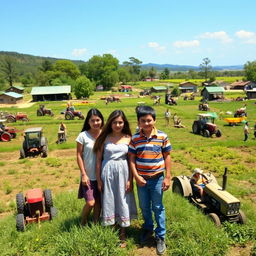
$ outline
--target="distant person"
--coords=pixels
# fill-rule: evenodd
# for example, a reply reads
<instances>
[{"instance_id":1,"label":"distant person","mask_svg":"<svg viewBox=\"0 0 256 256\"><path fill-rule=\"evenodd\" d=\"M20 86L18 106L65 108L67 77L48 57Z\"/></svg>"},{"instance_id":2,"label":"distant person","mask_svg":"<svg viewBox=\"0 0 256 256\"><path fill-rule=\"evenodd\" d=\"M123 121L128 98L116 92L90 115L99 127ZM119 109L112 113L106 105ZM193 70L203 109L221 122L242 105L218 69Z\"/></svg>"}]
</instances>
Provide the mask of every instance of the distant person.
<instances>
[{"instance_id":1,"label":"distant person","mask_svg":"<svg viewBox=\"0 0 256 256\"><path fill-rule=\"evenodd\" d=\"M244 141L247 141L249 136L249 124L250 123L246 122L244 128Z\"/></svg>"},{"instance_id":2,"label":"distant person","mask_svg":"<svg viewBox=\"0 0 256 256\"><path fill-rule=\"evenodd\" d=\"M86 202L83 208L82 213L81 225L84 226L88 222L88 218L93 208L93 219L95 223L99 220L101 208L100 203L100 193L97 186L96 173L96 156L93 150L94 145L95 141L98 137L104 124L104 119L101 113L98 109L90 109L87 115L82 129L76 140L77 144L77 163L81 173L80 184L78 194L78 198L84 198Z\"/></svg>"},{"instance_id":3,"label":"distant person","mask_svg":"<svg viewBox=\"0 0 256 256\"><path fill-rule=\"evenodd\" d=\"M165 114L166 126L168 127L170 124L170 120L171 114L169 110L170 109L166 109L165 113L164 116Z\"/></svg>"},{"instance_id":4,"label":"distant person","mask_svg":"<svg viewBox=\"0 0 256 256\"><path fill-rule=\"evenodd\" d=\"M66 141L67 134L67 130L66 126L62 121L59 126L58 133L58 138L57 143L62 143L60 142Z\"/></svg>"}]
</instances>

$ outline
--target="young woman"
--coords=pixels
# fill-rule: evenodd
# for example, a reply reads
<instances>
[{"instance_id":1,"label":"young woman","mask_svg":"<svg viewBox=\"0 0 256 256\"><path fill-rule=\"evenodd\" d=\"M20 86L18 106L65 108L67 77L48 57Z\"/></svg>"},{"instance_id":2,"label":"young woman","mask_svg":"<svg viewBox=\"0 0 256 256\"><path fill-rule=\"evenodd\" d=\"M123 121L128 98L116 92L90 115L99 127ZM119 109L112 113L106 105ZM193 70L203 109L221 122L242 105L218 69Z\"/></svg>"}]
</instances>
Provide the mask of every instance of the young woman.
<instances>
[{"instance_id":1,"label":"young woman","mask_svg":"<svg viewBox=\"0 0 256 256\"><path fill-rule=\"evenodd\" d=\"M87 223L88 217L92 209L94 209L93 214L94 222L97 222L99 219L101 209L100 204L100 193L97 188L96 171L96 156L93 150L94 145L95 141L100 134L102 128L104 124L104 119L100 111L96 109L90 109L85 120L81 133L78 136L76 140L77 144L77 160L78 166L80 170L81 175L81 179L78 194L78 198L84 198L86 202L85 206L83 207L81 225L85 225Z\"/></svg>"},{"instance_id":2,"label":"young woman","mask_svg":"<svg viewBox=\"0 0 256 256\"><path fill-rule=\"evenodd\" d=\"M125 228L129 226L131 219L137 217L137 210L133 191L133 178L128 166L127 156L129 143L131 138L131 131L127 120L122 110L116 110L111 113L100 135L97 139L94 146L94 150L96 153L96 173L98 185L98 189L102 192L102 224L105 226L117 224L120 226L120 239L122 242L121 247L126 247L125 238Z\"/></svg>"}]
</instances>

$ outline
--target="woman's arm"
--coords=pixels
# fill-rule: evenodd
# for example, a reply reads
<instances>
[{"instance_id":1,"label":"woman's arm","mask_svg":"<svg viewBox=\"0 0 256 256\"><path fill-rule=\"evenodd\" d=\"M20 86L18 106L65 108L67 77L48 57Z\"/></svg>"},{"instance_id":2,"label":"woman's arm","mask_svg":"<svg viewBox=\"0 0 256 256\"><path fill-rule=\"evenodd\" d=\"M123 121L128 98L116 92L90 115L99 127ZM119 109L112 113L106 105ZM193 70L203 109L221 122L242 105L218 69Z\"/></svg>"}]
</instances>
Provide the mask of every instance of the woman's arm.
<instances>
[{"instance_id":1,"label":"woman's arm","mask_svg":"<svg viewBox=\"0 0 256 256\"><path fill-rule=\"evenodd\" d=\"M101 178L101 168L102 164L103 152L103 146L101 146L101 147L96 153L96 177L98 185L99 192L100 191L102 191L102 188L103 184Z\"/></svg>"},{"instance_id":2,"label":"woman's arm","mask_svg":"<svg viewBox=\"0 0 256 256\"><path fill-rule=\"evenodd\" d=\"M82 179L82 181L81 179L83 185L88 186L90 183L90 181L87 175L84 164L83 155L83 150L84 146L78 142L77 143L77 163L80 170L81 175Z\"/></svg>"}]
</instances>

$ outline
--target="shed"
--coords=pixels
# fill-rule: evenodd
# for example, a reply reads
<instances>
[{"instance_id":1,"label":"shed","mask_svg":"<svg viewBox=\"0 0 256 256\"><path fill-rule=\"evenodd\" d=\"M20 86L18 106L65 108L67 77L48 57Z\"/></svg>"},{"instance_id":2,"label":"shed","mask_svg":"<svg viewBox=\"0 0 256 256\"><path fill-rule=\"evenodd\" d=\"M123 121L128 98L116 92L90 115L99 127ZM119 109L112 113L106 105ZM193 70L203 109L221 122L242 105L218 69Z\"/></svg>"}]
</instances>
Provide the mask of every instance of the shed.
<instances>
[{"instance_id":1,"label":"shed","mask_svg":"<svg viewBox=\"0 0 256 256\"><path fill-rule=\"evenodd\" d=\"M247 90L246 93L248 99L256 99L256 89L254 90Z\"/></svg>"},{"instance_id":2,"label":"shed","mask_svg":"<svg viewBox=\"0 0 256 256\"><path fill-rule=\"evenodd\" d=\"M23 96L24 95L20 94L13 92L4 92L0 93L0 104L14 104L19 103L23 100Z\"/></svg>"},{"instance_id":3,"label":"shed","mask_svg":"<svg viewBox=\"0 0 256 256\"><path fill-rule=\"evenodd\" d=\"M167 91L167 87L163 86L153 86L155 87L151 87L150 91L151 89L151 92L166 92Z\"/></svg>"},{"instance_id":4,"label":"shed","mask_svg":"<svg viewBox=\"0 0 256 256\"><path fill-rule=\"evenodd\" d=\"M67 100L71 99L71 86L69 85L65 85L61 86L53 86L37 87L33 87L31 93L34 102L35 101L56 101Z\"/></svg>"},{"instance_id":5,"label":"shed","mask_svg":"<svg viewBox=\"0 0 256 256\"><path fill-rule=\"evenodd\" d=\"M10 87L5 91L8 92L14 92L20 94L22 94L24 91L24 87L18 86L14 86L14 85Z\"/></svg>"},{"instance_id":6,"label":"shed","mask_svg":"<svg viewBox=\"0 0 256 256\"><path fill-rule=\"evenodd\" d=\"M201 96L202 96L204 100L211 100L222 99L224 96L224 91L225 91L223 87L205 87L201 92Z\"/></svg>"},{"instance_id":7,"label":"shed","mask_svg":"<svg viewBox=\"0 0 256 256\"><path fill-rule=\"evenodd\" d=\"M179 88L182 93L195 92L197 92L197 85L191 82L188 81L184 81L186 82L183 82L179 84Z\"/></svg>"},{"instance_id":8,"label":"shed","mask_svg":"<svg viewBox=\"0 0 256 256\"><path fill-rule=\"evenodd\" d=\"M256 88L256 83L249 81L237 81L230 84L231 89L238 90L252 90L250 89Z\"/></svg>"}]
</instances>

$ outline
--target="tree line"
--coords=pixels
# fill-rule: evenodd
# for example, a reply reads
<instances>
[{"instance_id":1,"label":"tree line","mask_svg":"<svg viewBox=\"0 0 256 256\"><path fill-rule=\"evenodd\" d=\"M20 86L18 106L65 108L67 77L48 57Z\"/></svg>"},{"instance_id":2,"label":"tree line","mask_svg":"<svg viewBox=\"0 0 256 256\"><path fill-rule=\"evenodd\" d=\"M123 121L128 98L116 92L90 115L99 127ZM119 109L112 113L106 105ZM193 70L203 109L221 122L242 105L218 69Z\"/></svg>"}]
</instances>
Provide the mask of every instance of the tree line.
<instances>
[{"instance_id":1,"label":"tree line","mask_svg":"<svg viewBox=\"0 0 256 256\"><path fill-rule=\"evenodd\" d=\"M193 79L202 78L208 81L214 81L216 76L245 76L245 79L256 82L256 61L248 62L244 65L244 70L236 71L214 71L212 68L210 58L204 58L202 62L199 66L199 71L191 70L184 72L173 72L166 68L160 72L153 67L147 70L141 67L142 61L134 57L130 57L128 61L125 61L120 65L119 60L110 54L104 54L102 55L95 55L86 62L75 63L69 60L55 60L54 62L48 59L43 60L35 73L28 72L21 74L17 72L17 68L18 62L16 57L7 55L0 59L0 90L3 90L7 85L12 86L14 82L21 82L25 87L34 86L53 86L67 84L72 86L72 90L75 94L77 98L88 97L92 95L98 85L102 86L104 90L109 90L120 82L124 84L129 83L135 83L142 80L158 78L162 80L175 78L180 79Z\"/></svg>"}]
</instances>

